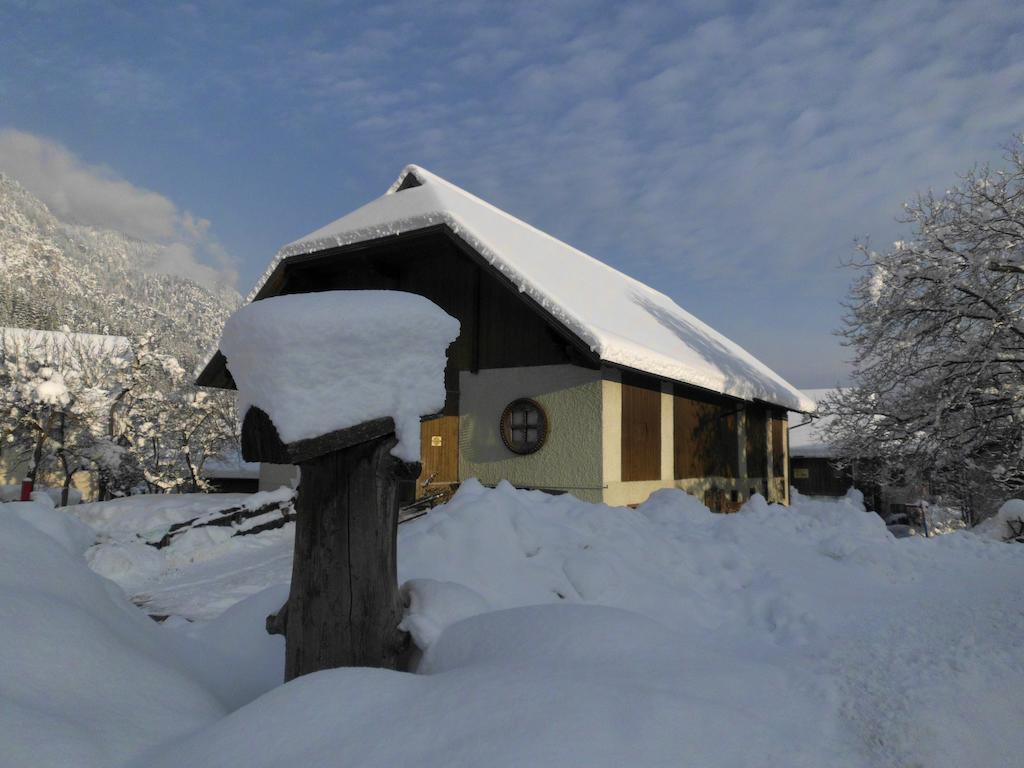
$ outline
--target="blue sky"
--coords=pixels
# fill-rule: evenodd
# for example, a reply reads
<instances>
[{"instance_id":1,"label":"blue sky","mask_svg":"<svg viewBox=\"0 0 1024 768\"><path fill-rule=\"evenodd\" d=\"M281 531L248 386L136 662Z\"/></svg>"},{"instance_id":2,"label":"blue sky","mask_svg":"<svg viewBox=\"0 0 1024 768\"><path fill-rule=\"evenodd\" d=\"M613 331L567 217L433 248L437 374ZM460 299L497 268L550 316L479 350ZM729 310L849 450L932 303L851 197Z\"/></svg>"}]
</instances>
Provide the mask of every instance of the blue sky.
<instances>
[{"instance_id":1,"label":"blue sky","mask_svg":"<svg viewBox=\"0 0 1024 768\"><path fill-rule=\"evenodd\" d=\"M646 3L323 2L177 4L1 1L0 6L0 165L66 217L176 244L180 270L206 280L221 274L246 292L278 247L382 193L406 163L416 162L668 294L803 387L829 386L846 379L845 355L833 335L851 274L839 266L859 236L882 246L900 234L900 203L926 187L944 188L975 161L997 160L1011 134L1024 130L1024 4L1018 2Z\"/></svg>"}]
</instances>

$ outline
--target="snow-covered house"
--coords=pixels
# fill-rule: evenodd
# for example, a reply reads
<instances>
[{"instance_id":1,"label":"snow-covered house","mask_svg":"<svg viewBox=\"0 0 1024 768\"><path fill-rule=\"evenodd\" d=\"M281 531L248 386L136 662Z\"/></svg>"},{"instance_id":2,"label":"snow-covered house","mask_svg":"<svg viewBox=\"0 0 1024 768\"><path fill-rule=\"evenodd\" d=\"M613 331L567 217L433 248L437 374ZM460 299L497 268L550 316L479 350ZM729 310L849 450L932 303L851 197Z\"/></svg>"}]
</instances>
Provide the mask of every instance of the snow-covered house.
<instances>
[{"instance_id":1,"label":"snow-covered house","mask_svg":"<svg viewBox=\"0 0 1024 768\"><path fill-rule=\"evenodd\" d=\"M461 322L461 333L449 350L445 381L447 399L443 412L422 422L420 493L475 477L490 485L500 481L615 504L635 504L660 488L682 487L718 508L729 508L757 492L782 502L788 499L787 411L809 411L814 403L753 356L678 306L670 298L416 166L408 166L383 196L281 249L248 298L250 302L277 295L329 290L388 289L421 294ZM234 383L219 351L198 375L200 385L231 388ZM268 481L274 469L263 468Z\"/></svg>"},{"instance_id":2,"label":"snow-covered house","mask_svg":"<svg viewBox=\"0 0 1024 768\"><path fill-rule=\"evenodd\" d=\"M851 475L836 468L833 463L837 456L825 438L824 431L833 417L810 415L802 421L789 426L790 466L791 485L804 496L843 496L853 485L853 479ZM802 392L815 403L835 391L831 389L810 389Z\"/></svg>"},{"instance_id":3,"label":"snow-covered house","mask_svg":"<svg viewBox=\"0 0 1024 768\"><path fill-rule=\"evenodd\" d=\"M255 493L259 490L260 467L258 463L244 461L240 454L234 453L226 456L210 458L205 461L201 473L204 479L210 484L212 492L221 493Z\"/></svg>"}]
</instances>

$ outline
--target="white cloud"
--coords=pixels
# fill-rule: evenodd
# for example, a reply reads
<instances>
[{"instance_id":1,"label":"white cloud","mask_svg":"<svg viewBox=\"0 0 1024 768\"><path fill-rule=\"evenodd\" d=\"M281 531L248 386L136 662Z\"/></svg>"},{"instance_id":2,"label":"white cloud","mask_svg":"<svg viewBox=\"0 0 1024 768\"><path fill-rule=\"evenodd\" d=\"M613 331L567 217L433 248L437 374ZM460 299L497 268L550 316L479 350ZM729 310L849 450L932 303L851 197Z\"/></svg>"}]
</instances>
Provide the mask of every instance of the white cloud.
<instances>
[{"instance_id":1,"label":"white cloud","mask_svg":"<svg viewBox=\"0 0 1024 768\"><path fill-rule=\"evenodd\" d=\"M1024 129L1024 6L1015 0L779 0L769 3L633 0L496 3L465 0L443 3L384 0L363 13L339 12L336 2L296 15L281 5L249 9L228 1L226 14L204 12L181 38L220 53L180 72L175 67L189 56L120 63L106 55L59 55L34 39L16 51L20 63L46 53L27 89L61 89L66 99L84 93L97 110L119 105L122 120L171 104L195 104L204 142L227 141L232 133L208 129L209 103L230 100L232 117L261 130L259 146L279 146L288 161L310 162L350 195L367 199L392 178L406 162L417 162L662 289L753 351L780 349L780 357L766 357L799 382L834 385L808 362L816 355L833 367L841 351L832 337L848 275L837 268L855 237L870 234L879 245L901 234L895 219L902 201L929 186L943 187L976 160L996 159L1011 133ZM752 298L767 294L802 306L813 295L815 308L780 318L778 298L750 310ZM266 177L283 189L289 180L267 161ZM190 230L175 213L174 231ZM282 214L293 221L296 211L282 204ZM62 77L50 76L58 60Z\"/></svg>"},{"instance_id":2,"label":"white cloud","mask_svg":"<svg viewBox=\"0 0 1024 768\"><path fill-rule=\"evenodd\" d=\"M505 6L502 23L424 16L408 5L404 17L416 31L433 23L434 40L418 31L381 38L375 56L402 63L388 68L359 68L361 89L343 104L386 174L411 161L425 165L536 224L663 288L685 304L707 302L701 285L730 286L732 297L779 289L798 300L803 291L830 295L829 308L806 320L818 329L817 352L834 363L839 351L829 332L839 321L839 303L848 275L837 269L856 237L871 234L880 244L899 235L899 203L930 186L943 187L976 161L999 158L999 147L1024 126L1024 4L986 0L903 0L836 4L793 0L751 5L711 4L687 18L679 8L637 0L590 10L547 3ZM732 328L753 351L776 348L776 338L796 338L804 328L781 326L749 314ZM812 374L805 354L792 353L778 364L797 380ZM723 300L720 317L704 317L727 331L739 311ZM330 105L330 98L312 85L311 102ZM402 98L384 103L379 95L398 93ZM458 28L459 35L441 39L446 28ZM441 83L441 91L417 86Z\"/></svg>"},{"instance_id":3,"label":"white cloud","mask_svg":"<svg viewBox=\"0 0 1024 768\"><path fill-rule=\"evenodd\" d=\"M187 277L205 285L225 284L233 286L237 278L233 261L210 232L210 222L180 210L167 196L137 186L104 168L85 164L64 146L46 138L13 129L0 130L0 168L42 200L60 220L116 230L140 239L165 245L165 258L158 264L148 265L151 270Z\"/></svg>"}]
</instances>

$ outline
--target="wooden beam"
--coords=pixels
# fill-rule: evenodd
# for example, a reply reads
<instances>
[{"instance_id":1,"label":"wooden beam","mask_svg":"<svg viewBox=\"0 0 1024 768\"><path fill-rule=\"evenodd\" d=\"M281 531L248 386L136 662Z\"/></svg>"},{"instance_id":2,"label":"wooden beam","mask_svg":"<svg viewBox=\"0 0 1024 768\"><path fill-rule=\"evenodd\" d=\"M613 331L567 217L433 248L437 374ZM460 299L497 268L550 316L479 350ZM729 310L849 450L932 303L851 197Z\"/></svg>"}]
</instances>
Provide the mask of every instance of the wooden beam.
<instances>
[{"instance_id":1,"label":"wooden beam","mask_svg":"<svg viewBox=\"0 0 1024 768\"><path fill-rule=\"evenodd\" d=\"M313 438L287 443L281 440L276 427L268 415L258 407L250 407L243 420L241 445L244 461L265 462L280 464L302 464L324 455L390 435L396 431L392 417L379 418Z\"/></svg>"}]
</instances>

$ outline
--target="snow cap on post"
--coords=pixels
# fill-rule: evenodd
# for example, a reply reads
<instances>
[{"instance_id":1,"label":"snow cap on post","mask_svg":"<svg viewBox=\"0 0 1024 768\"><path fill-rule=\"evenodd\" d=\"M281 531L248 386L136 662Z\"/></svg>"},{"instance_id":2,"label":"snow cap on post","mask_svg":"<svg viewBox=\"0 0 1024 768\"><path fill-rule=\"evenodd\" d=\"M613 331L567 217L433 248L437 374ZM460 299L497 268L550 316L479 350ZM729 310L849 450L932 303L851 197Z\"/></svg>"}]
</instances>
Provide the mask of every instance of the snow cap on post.
<instances>
[{"instance_id":1,"label":"snow cap on post","mask_svg":"<svg viewBox=\"0 0 1024 768\"><path fill-rule=\"evenodd\" d=\"M445 403L444 374L447 348L458 336L460 323L421 295L394 291L361 291L334 291L285 295L253 302L237 310L226 322L220 345L238 389L238 411L243 420L250 407L257 407L270 417L283 443L295 443L385 417L394 419L398 443L391 453L406 462L420 461L420 417L440 411Z\"/></svg>"}]
</instances>

